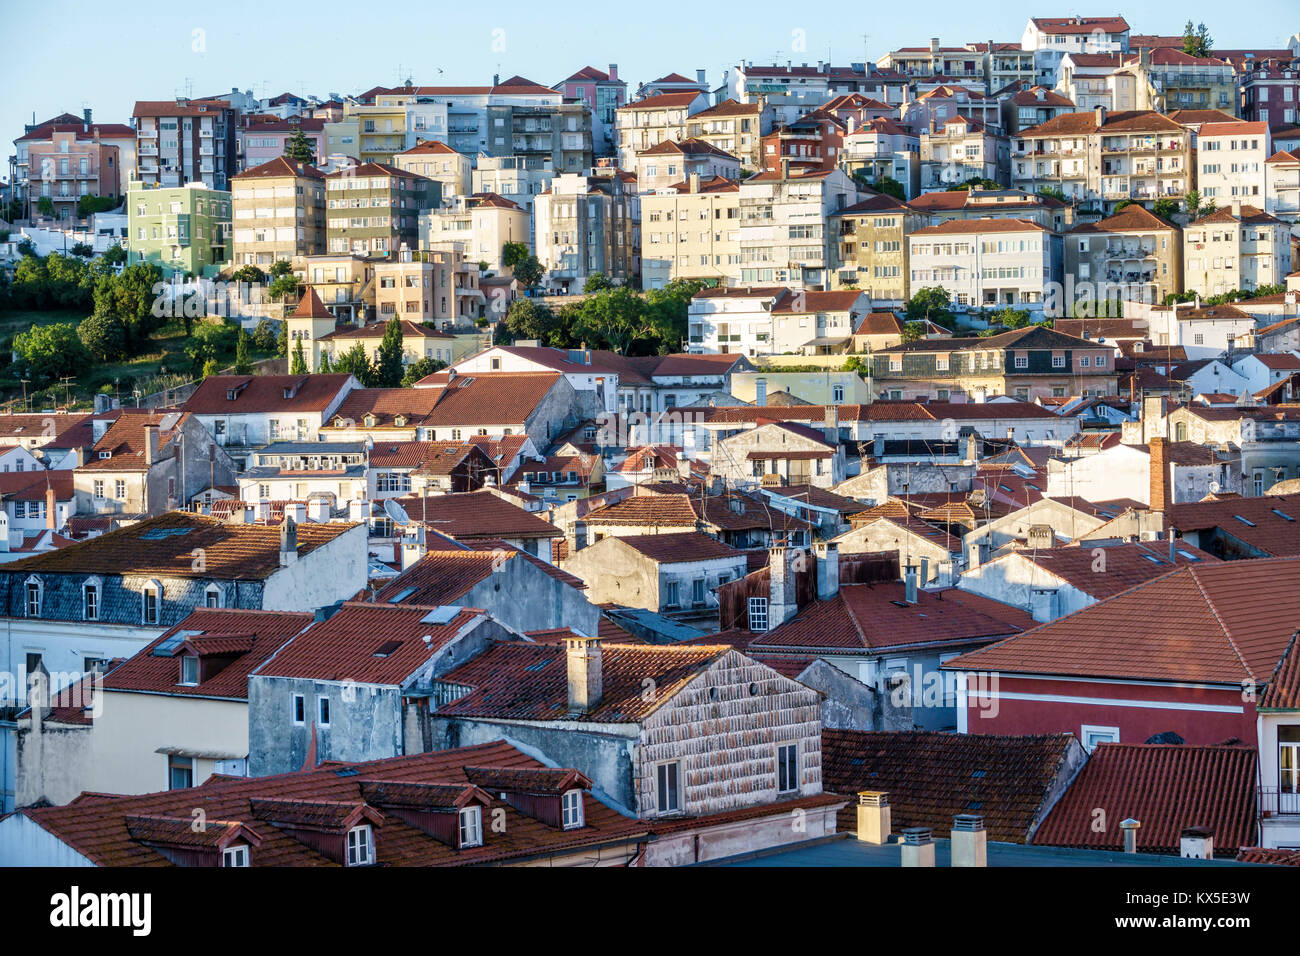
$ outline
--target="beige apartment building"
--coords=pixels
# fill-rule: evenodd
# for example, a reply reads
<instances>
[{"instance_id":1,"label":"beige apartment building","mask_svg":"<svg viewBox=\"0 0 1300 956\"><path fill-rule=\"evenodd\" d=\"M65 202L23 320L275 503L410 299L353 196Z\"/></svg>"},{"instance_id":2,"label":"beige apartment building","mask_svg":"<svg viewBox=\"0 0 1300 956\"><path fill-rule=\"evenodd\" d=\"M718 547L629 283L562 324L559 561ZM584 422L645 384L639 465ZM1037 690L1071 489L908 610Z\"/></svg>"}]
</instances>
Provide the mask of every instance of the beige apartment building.
<instances>
[{"instance_id":1,"label":"beige apartment building","mask_svg":"<svg viewBox=\"0 0 1300 956\"><path fill-rule=\"evenodd\" d=\"M332 316L344 321L363 321L373 316L374 300L374 267L377 260L358 254L344 253L326 254L309 256L304 260L303 278Z\"/></svg>"},{"instance_id":2,"label":"beige apartment building","mask_svg":"<svg viewBox=\"0 0 1300 956\"><path fill-rule=\"evenodd\" d=\"M421 141L411 148L395 154L392 163L397 169L417 174L442 184L441 198L446 201L453 197L470 195L473 164L471 159L442 142L434 141Z\"/></svg>"},{"instance_id":3,"label":"beige apartment building","mask_svg":"<svg viewBox=\"0 0 1300 956\"><path fill-rule=\"evenodd\" d=\"M740 187L741 219L741 282L754 285L780 284L794 288L825 287L828 273L833 267L832 247L837 239L830 234L832 215L857 202L859 193L854 182L843 170L797 171L784 159L781 170L760 173L742 182Z\"/></svg>"},{"instance_id":4,"label":"beige apartment building","mask_svg":"<svg viewBox=\"0 0 1300 956\"><path fill-rule=\"evenodd\" d=\"M420 248L434 250L453 250L476 263L486 263L487 269L499 273L503 271L502 253L505 243L523 243L531 246L532 238L529 214L515 203L498 195L490 193L455 197L451 202L439 208L422 213L420 223Z\"/></svg>"},{"instance_id":5,"label":"beige apartment building","mask_svg":"<svg viewBox=\"0 0 1300 956\"><path fill-rule=\"evenodd\" d=\"M611 169L612 175L566 173L555 177L550 190L536 197L534 209L535 253L547 272L544 282L549 290L561 292L578 292L592 274L601 273L615 285L627 284L640 271L640 201L634 192L634 180L626 173Z\"/></svg>"},{"instance_id":6,"label":"beige apartment building","mask_svg":"<svg viewBox=\"0 0 1300 956\"><path fill-rule=\"evenodd\" d=\"M665 141L638 154L635 173L638 192L644 193L676 185L696 176L703 180L710 180L719 177L730 180L740 179L740 159L703 141L688 138L680 141Z\"/></svg>"},{"instance_id":7,"label":"beige apartment building","mask_svg":"<svg viewBox=\"0 0 1300 956\"><path fill-rule=\"evenodd\" d=\"M1192 184L1190 132L1168 117L1147 109L1110 114L1103 106L1091 111L1063 115L1016 134L1011 143L1011 186L1034 193L1045 187L1059 188L1067 199L1109 213L1121 202L1134 201L1150 204L1161 198L1182 199Z\"/></svg>"},{"instance_id":8,"label":"beige apartment building","mask_svg":"<svg viewBox=\"0 0 1300 956\"><path fill-rule=\"evenodd\" d=\"M1133 300L1158 304L1168 294L1181 292L1183 279L1183 231L1176 225L1159 217L1137 203L1097 222L1079 224L1064 236L1065 276L1074 278L1076 302L1086 284L1094 301Z\"/></svg>"},{"instance_id":9,"label":"beige apartment building","mask_svg":"<svg viewBox=\"0 0 1300 956\"><path fill-rule=\"evenodd\" d=\"M681 140L687 138L688 117L705 110L709 99L704 92L692 91L657 94L619 108L615 114L619 167L628 172L635 170L637 154L666 140Z\"/></svg>"},{"instance_id":10,"label":"beige apartment building","mask_svg":"<svg viewBox=\"0 0 1300 956\"><path fill-rule=\"evenodd\" d=\"M686 181L640 196L642 220L642 287L647 290L662 288L675 279L697 279L725 286L737 284L740 276L740 188L738 182L719 177L708 179L693 175Z\"/></svg>"},{"instance_id":11,"label":"beige apartment building","mask_svg":"<svg viewBox=\"0 0 1300 956\"><path fill-rule=\"evenodd\" d=\"M689 117L686 132L688 138L700 140L739 158L743 172L751 173L762 169L761 138L765 131L762 127L762 105L758 103L743 103L731 98Z\"/></svg>"},{"instance_id":12,"label":"beige apartment building","mask_svg":"<svg viewBox=\"0 0 1300 956\"><path fill-rule=\"evenodd\" d=\"M286 260L298 267L304 257L324 253L326 244L325 199L325 176L313 166L280 157L233 176L232 180L233 214L233 263L235 267L254 265L265 269L279 260Z\"/></svg>"},{"instance_id":13,"label":"beige apartment building","mask_svg":"<svg viewBox=\"0 0 1300 956\"><path fill-rule=\"evenodd\" d=\"M910 296L908 235L929 224L926 217L894 197L880 194L834 213L829 221L834 240L831 245L832 265L830 272L830 287L837 289L858 289L868 294L872 300L901 304Z\"/></svg>"},{"instance_id":14,"label":"beige apartment building","mask_svg":"<svg viewBox=\"0 0 1300 956\"><path fill-rule=\"evenodd\" d=\"M1207 297L1219 295L1234 290L1253 290L1262 286L1284 284L1292 267L1289 225L1256 207L1234 199L1230 204L1189 224L1184 231L1184 289Z\"/></svg>"}]
</instances>

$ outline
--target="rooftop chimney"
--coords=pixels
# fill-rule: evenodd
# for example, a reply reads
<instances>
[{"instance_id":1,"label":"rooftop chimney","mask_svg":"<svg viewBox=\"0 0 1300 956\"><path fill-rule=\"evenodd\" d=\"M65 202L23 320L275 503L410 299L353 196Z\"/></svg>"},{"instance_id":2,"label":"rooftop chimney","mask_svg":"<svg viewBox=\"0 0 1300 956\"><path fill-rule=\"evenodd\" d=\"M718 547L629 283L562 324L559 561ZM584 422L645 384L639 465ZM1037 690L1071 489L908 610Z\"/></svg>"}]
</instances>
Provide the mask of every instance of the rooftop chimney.
<instances>
[{"instance_id":1,"label":"rooftop chimney","mask_svg":"<svg viewBox=\"0 0 1300 956\"><path fill-rule=\"evenodd\" d=\"M1097 126L1099 127L1104 125L1106 116L1106 107L1099 105L1095 107L1095 121Z\"/></svg>"},{"instance_id":2,"label":"rooftop chimney","mask_svg":"<svg viewBox=\"0 0 1300 956\"><path fill-rule=\"evenodd\" d=\"M287 567L295 563L298 559L298 548L296 530L296 523L286 514L281 525L279 563L281 567Z\"/></svg>"},{"instance_id":3,"label":"rooftop chimney","mask_svg":"<svg viewBox=\"0 0 1300 956\"><path fill-rule=\"evenodd\" d=\"M795 571L796 555L803 556L797 548L793 551L782 544L771 548L769 554L769 602L768 625L769 629L775 628L790 618L797 612L796 575Z\"/></svg>"},{"instance_id":4,"label":"rooftop chimney","mask_svg":"<svg viewBox=\"0 0 1300 956\"><path fill-rule=\"evenodd\" d=\"M1150 509L1155 512L1164 512L1171 504L1171 483L1168 456L1168 440L1162 437L1152 437L1149 442L1150 498Z\"/></svg>"},{"instance_id":5,"label":"rooftop chimney","mask_svg":"<svg viewBox=\"0 0 1300 956\"><path fill-rule=\"evenodd\" d=\"M1231 202L1231 212L1234 219L1240 219L1242 214L1242 204L1240 199L1233 199Z\"/></svg>"},{"instance_id":6,"label":"rooftop chimney","mask_svg":"<svg viewBox=\"0 0 1300 956\"><path fill-rule=\"evenodd\" d=\"M837 594L839 589L839 563L838 544L834 541L817 543L814 547L814 552L816 556L817 574L817 596L819 600L829 600Z\"/></svg>"},{"instance_id":7,"label":"rooftop chimney","mask_svg":"<svg viewBox=\"0 0 1300 956\"><path fill-rule=\"evenodd\" d=\"M695 172L688 175L688 191L693 194L698 194L700 190L700 176L698 172Z\"/></svg>"},{"instance_id":8,"label":"rooftop chimney","mask_svg":"<svg viewBox=\"0 0 1300 956\"><path fill-rule=\"evenodd\" d=\"M767 405L767 380L764 378L758 378L755 382L755 402L756 406L763 407Z\"/></svg>"},{"instance_id":9,"label":"rooftop chimney","mask_svg":"<svg viewBox=\"0 0 1300 956\"><path fill-rule=\"evenodd\" d=\"M987 834L985 830L983 816L975 814L956 814L951 834L951 867L987 867Z\"/></svg>"},{"instance_id":10,"label":"rooftop chimney","mask_svg":"<svg viewBox=\"0 0 1300 956\"><path fill-rule=\"evenodd\" d=\"M292 502L285 505L285 515L287 519L291 518L295 526L304 523L307 519L307 505L303 502Z\"/></svg>"},{"instance_id":11,"label":"rooftop chimney","mask_svg":"<svg viewBox=\"0 0 1300 956\"><path fill-rule=\"evenodd\" d=\"M931 830L926 827L911 827L903 830L902 863L903 867L935 867L935 849L931 835Z\"/></svg>"},{"instance_id":12,"label":"rooftop chimney","mask_svg":"<svg viewBox=\"0 0 1300 956\"><path fill-rule=\"evenodd\" d=\"M828 405L825 409L823 428L825 440L833 446L838 446L839 440L838 413L838 408L833 405Z\"/></svg>"},{"instance_id":13,"label":"rooftop chimney","mask_svg":"<svg viewBox=\"0 0 1300 956\"><path fill-rule=\"evenodd\" d=\"M697 79L698 83L702 84L707 86L706 73L706 69L697 69Z\"/></svg>"},{"instance_id":14,"label":"rooftop chimney","mask_svg":"<svg viewBox=\"0 0 1300 956\"><path fill-rule=\"evenodd\" d=\"M599 637L572 637L565 640L568 684L568 707L571 712L589 713L599 704L602 694L602 653Z\"/></svg>"},{"instance_id":15,"label":"rooftop chimney","mask_svg":"<svg viewBox=\"0 0 1300 956\"><path fill-rule=\"evenodd\" d=\"M159 452L159 429L157 425L149 424L144 427L145 437L145 446L144 453L146 466L152 465L157 460Z\"/></svg>"},{"instance_id":16,"label":"rooftop chimney","mask_svg":"<svg viewBox=\"0 0 1300 956\"><path fill-rule=\"evenodd\" d=\"M56 519L57 501L55 491L52 485L48 485L46 491L45 499L46 509L46 528L50 530L57 530L58 525Z\"/></svg>"},{"instance_id":17,"label":"rooftop chimney","mask_svg":"<svg viewBox=\"0 0 1300 956\"><path fill-rule=\"evenodd\" d=\"M617 64L613 64L609 64L608 74L610 81L618 81L618 68Z\"/></svg>"},{"instance_id":18,"label":"rooftop chimney","mask_svg":"<svg viewBox=\"0 0 1300 956\"><path fill-rule=\"evenodd\" d=\"M1209 828L1197 826L1183 828L1180 834L1180 857L1190 859L1212 859L1214 854L1214 840L1213 833Z\"/></svg>"},{"instance_id":19,"label":"rooftop chimney","mask_svg":"<svg viewBox=\"0 0 1300 956\"><path fill-rule=\"evenodd\" d=\"M83 128L85 132L89 132L92 122L92 110L86 107L83 111Z\"/></svg>"},{"instance_id":20,"label":"rooftop chimney","mask_svg":"<svg viewBox=\"0 0 1300 956\"><path fill-rule=\"evenodd\" d=\"M1137 849L1136 841L1137 837L1137 832L1140 827L1140 822L1132 818L1128 818L1120 822L1120 827L1123 832L1123 852L1127 854L1137 854Z\"/></svg>"},{"instance_id":21,"label":"rooftop chimney","mask_svg":"<svg viewBox=\"0 0 1300 956\"><path fill-rule=\"evenodd\" d=\"M891 813L887 791L860 791L857 809L857 840L879 846L888 842L891 832Z\"/></svg>"}]
</instances>

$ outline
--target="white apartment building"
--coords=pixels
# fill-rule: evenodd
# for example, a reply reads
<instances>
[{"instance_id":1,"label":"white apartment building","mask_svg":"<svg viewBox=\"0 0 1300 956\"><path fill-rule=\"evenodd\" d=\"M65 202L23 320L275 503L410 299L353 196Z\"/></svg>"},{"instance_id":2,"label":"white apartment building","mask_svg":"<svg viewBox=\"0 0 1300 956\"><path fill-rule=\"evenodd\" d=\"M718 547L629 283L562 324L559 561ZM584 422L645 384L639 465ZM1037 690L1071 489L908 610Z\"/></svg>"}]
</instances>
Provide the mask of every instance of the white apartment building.
<instances>
[{"instance_id":1,"label":"white apartment building","mask_svg":"<svg viewBox=\"0 0 1300 956\"><path fill-rule=\"evenodd\" d=\"M637 191L644 193L686 182L693 175L707 181L718 177L736 181L740 176L741 162L739 158L703 141L688 138L678 141L665 141L638 154L635 168Z\"/></svg>"},{"instance_id":2,"label":"white apartment building","mask_svg":"<svg viewBox=\"0 0 1300 956\"><path fill-rule=\"evenodd\" d=\"M910 200L920 192L920 138L915 132L888 118L876 118L844 136L838 162L841 167L851 174L859 172L869 182L878 183L887 177L903 184L905 197Z\"/></svg>"},{"instance_id":3,"label":"white apartment building","mask_svg":"<svg viewBox=\"0 0 1300 956\"><path fill-rule=\"evenodd\" d=\"M473 194L493 193L511 201L526 211L531 220L536 196L550 189L555 174L551 161L528 156L506 156L496 157L480 154L477 158L477 163L471 174ZM531 234L527 240L531 246L533 240Z\"/></svg>"},{"instance_id":4,"label":"white apartment building","mask_svg":"<svg viewBox=\"0 0 1300 956\"><path fill-rule=\"evenodd\" d=\"M740 278L740 187L738 182L722 178L703 179L692 175L687 181L641 195L642 237L641 272L643 289L659 289L676 279L712 280L723 286L736 284Z\"/></svg>"},{"instance_id":5,"label":"white apartment building","mask_svg":"<svg viewBox=\"0 0 1300 956\"><path fill-rule=\"evenodd\" d=\"M420 215L420 249L444 250L450 249L460 253L466 260L477 263L486 262L489 270L500 273L503 269L502 254L505 243L523 243L531 245L532 239L530 218L526 212L512 201L496 194L476 194L468 197L458 196L437 209L423 211Z\"/></svg>"},{"instance_id":6,"label":"white apartment building","mask_svg":"<svg viewBox=\"0 0 1300 956\"><path fill-rule=\"evenodd\" d=\"M1271 154L1269 126L1263 122L1208 123L1201 127L1198 135L1197 174L1197 187L1203 200L1209 200L1220 206L1234 200L1261 206L1266 192L1266 162Z\"/></svg>"},{"instance_id":7,"label":"white apartment building","mask_svg":"<svg viewBox=\"0 0 1300 956\"><path fill-rule=\"evenodd\" d=\"M1253 290L1263 286L1283 284L1291 270L1290 230L1287 224L1256 206L1235 201L1188 225L1184 231L1184 289L1209 297L1236 290Z\"/></svg>"},{"instance_id":8,"label":"white apartment building","mask_svg":"<svg viewBox=\"0 0 1300 956\"><path fill-rule=\"evenodd\" d=\"M432 140L420 142L405 150L394 155L392 164L397 168L441 183L441 200L446 201L458 196L466 196L470 193L472 161L443 142Z\"/></svg>"},{"instance_id":9,"label":"white apartment building","mask_svg":"<svg viewBox=\"0 0 1300 956\"><path fill-rule=\"evenodd\" d=\"M664 141L677 141L687 138L687 121L689 117L706 109L708 105L708 95L693 90L688 92L663 93L619 107L615 115L619 168L630 172L636 169L637 154Z\"/></svg>"},{"instance_id":10,"label":"white apartment building","mask_svg":"<svg viewBox=\"0 0 1300 956\"><path fill-rule=\"evenodd\" d=\"M1033 51L1038 81L1055 86L1056 71L1062 57L1068 53L1110 53L1127 52L1129 48L1130 27L1122 16L1095 17L1072 16L1049 18L1030 18L1022 35L1021 46L1023 50Z\"/></svg>"},{"instance_id":11,"label":"white apartment building","mask_svg":"<svg viewBox=\"0 0 1300 956\"><path fill-rule=\"evenodd\" d=\"M852 179L841 169L801 172L791 169L785 160L781 171L766 171L740 183L741 229L741 283L787 285L793 288L827 285L832 262L831 243L838 241L827 224L832 214L857 202L858 190Z\"/></svg>"},{"instance_id":12,"label":"white apartment building","mask_svg":"<svg viewBox=\"0 0 1300 956\"><path fill-rule=\"evenodd\" d=\"M713 288L701 290L693 298L688 310L688 352L699 354L739 354L749 356L768 354L772 352L773 307L791 292L782 286L739 286L730 288Z\"/></svg>"},{"instance_id":13,"label":"white apartment building","mask_svg":"<svg viewBox=\"0 0 1300 956\"><path fill-rule=\"evenodd\" d=\"M1267 213L1292 224L1300 220L1300 149L1291 151L1280 151L1269 158L1266 162L1265 178L1266 182L1265 209Z\"/></svg>"},{"instance_id":14,"label":"white apartment building","mask_svg":"<svg viewBox=\"0 0 1300 956\"><path fill-rule=\"evenodd\" d=\"M920 137L921 192L941 191L964 182L973 177L1004 183L1009 165L1008 139L995 128L991 128L980 122L959 116L944 123L938 130L923 132Z\"/></svg>"},{"instance_id":15,"label":"white apartment building","mask_svg":"<svg viewBox=\"0 0 1300 956\"><path fill-rule=\"evenodd\" d=\"M1040 314L1044 306L1044 285L1060 279L1062 255L1059 237L1034 221L1016 219L990 218L966 220L952 220L922 229L908 236L911 290L935 286L948 290L955 310L996 309L1008 306Z\"/></svg>"}]
</instances>

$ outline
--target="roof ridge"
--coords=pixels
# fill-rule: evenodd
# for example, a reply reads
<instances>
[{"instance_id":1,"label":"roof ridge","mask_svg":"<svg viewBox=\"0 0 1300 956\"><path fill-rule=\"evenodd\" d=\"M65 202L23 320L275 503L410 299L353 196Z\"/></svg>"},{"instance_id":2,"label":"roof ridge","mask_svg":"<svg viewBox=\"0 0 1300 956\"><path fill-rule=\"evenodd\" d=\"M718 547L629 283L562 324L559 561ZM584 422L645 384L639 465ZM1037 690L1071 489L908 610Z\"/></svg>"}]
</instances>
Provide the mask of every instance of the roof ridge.
<instances>
[{"instance_id":1,"label":"roof ridge","mask_svg":"<svg viewBox=\"0 0 1300 956\"><path fill-rule=\"evenodd\" d=\"M1216 606L1204 588L1195 571L1199 569L1192 566L1184 566L1215 620L1219 625L1227 642L1240 662L1245 673L1253 682L1257 678L1246 661L1240 649L1231 635Z\"/></svg>"}]
</instances>

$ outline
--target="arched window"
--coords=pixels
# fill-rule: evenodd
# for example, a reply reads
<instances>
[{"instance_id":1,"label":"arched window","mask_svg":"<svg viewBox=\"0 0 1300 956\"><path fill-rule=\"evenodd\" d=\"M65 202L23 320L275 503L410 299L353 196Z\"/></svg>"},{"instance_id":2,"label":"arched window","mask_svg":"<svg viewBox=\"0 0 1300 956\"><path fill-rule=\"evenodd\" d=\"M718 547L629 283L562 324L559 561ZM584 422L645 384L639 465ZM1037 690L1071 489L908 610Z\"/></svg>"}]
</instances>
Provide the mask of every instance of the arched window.
<instances>
[{"instance_id":1,"label":"arched window","mask_svg":"<svg viewBox=\"0 0 1300 956\"><path fill-rule=\"evenodd\" d=\"M224 607L224 595L221 589L214 582L206 587L204 597L204 606L207 608L220 608Z\"/></svg>"}]
</instances>

